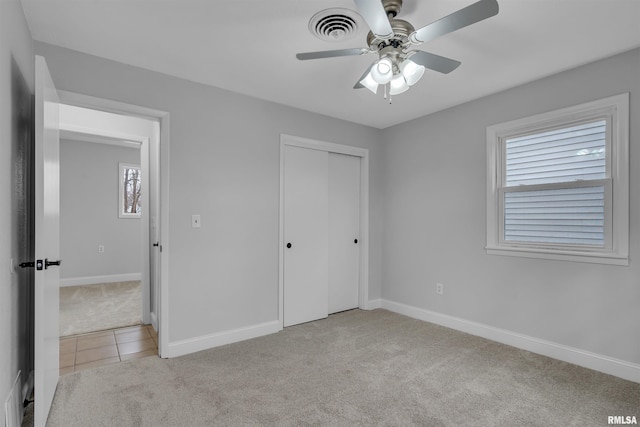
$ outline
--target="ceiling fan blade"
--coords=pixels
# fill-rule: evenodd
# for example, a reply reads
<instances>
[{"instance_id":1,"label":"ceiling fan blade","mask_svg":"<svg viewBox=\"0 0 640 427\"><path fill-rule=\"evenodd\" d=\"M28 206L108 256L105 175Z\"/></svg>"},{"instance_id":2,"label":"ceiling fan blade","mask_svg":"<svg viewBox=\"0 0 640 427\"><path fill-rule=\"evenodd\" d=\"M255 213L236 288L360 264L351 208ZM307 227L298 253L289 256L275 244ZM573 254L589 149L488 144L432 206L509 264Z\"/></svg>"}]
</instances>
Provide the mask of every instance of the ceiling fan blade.
<instances>
[{"instance_id":1,"label":"ceiling fan blade","mask_svg":"<svg viewBox=\"0 0 640 427\"><path fill-rule=\"evenodd\" d=\"M381 0L355 0L358 11L363 17L373 34L382 39L387 39L393 37L393 31L387 15L382 4Z\"/></svg>"},{"instance_id":2,"label":"ceiling fan blade","mask_svg":"<svg viewBox=\"0 0 640 427\"><path fill-rule=\"evenodd\" d=\"M361 81L368 75L372 68L374 64L372 64L372 65L368 67L362 76L358 79L356 84L354 87L354 89L358 89L365 88L365 86L361 84Z\"/></svg>"},{"instance_id":3,"label":"ceiling fan blade","mask_svg":"<svg viewBox=\"0 0 640 427\"><path fill-rule=\"evenodd\" d=\"M352 49L346 49L327 51L309 52L296 54L296 58L300 60L321 59L326 58L346 56L361 55L365 54L370 53L370 50L365 48L354 48Z\"/></svg>"},{"instance_id":4,"label":"ceiling fan blade","mask_svg":"<svg viewBox=\"0 0 640 427\"><path fill-rule=\"evenodd\" d=\"M500 9L496 0L481 0L470 5L419 29L415 31L409 36L412 43L417 44L429 41L445 34L449 33L491 17L497 14Z\"/></svg>"},{"instance_id":5,"label":"ceiling fan blade","mask_svg":"<svg viewBox=\"0 0 640 427\"><path fill-rule=\"evenodd\" d=\"M449 73L456 69L462 62L430 53L422 51L415 51L409 58L412 61L417 64L438 72L445 74Z\"/></svg>"}]
</instances>

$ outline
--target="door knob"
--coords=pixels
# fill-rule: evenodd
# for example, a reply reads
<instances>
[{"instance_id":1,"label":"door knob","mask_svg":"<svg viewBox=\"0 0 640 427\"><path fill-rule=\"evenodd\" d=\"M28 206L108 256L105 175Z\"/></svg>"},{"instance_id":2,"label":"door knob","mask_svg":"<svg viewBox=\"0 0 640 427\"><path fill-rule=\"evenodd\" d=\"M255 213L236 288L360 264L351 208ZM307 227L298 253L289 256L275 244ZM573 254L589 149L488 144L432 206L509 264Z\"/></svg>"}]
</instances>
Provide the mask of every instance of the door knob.
<instances>
[{"instance_id":1,"label":"door knob","mask_svg":"<svg viewBox=\"0 0 640 427\"><path fill-rule=\"evenodd\" d=\"M354 239L354 243L357 244L358 243L358 239L356 239L358 238Z\"/></svg>"},{"instance_id":2,"label":"door knob","mask_svg":"<svg viewBox=\"0 0 640 427\"><path fill-rule=\"evenodd\" d=\"M45 269L46 269L50 266L60 266L61 264L61 260L54 261L50 261L47 259L45 259Z\"/></svg>"},{"instance_id":3,"label":"door knob","mask_svg":"<svg viewBox=\"0 0 640 427\"><path fill-rule=\"evenodd\" d=\"M287 243L286 247L289 248L293 247L292 246L292 244L291 243Z\"/></svg>"}]
</instances>

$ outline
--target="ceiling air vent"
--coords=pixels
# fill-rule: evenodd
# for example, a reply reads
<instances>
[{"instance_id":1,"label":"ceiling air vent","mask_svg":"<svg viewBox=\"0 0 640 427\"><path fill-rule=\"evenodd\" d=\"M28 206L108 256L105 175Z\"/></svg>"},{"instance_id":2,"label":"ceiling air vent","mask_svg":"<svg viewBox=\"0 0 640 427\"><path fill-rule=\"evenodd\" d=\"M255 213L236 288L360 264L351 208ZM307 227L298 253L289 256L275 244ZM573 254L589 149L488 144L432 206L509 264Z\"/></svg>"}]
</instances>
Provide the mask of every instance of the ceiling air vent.
<instances>
[{"instance_id":1,"label":"ceiling air vent","mask_svg":"<svg viewBox=\"0 0 640 427\"><path fill-rule=\"evenodd\" d=\"M321 11L315 14L309 22L309 29L311 33L318 38L325 41L340 41L347 40L353 37L357 34L359 24L363 19L354 11L342 8L333 8Z\"/></svg>"}]
</instances>

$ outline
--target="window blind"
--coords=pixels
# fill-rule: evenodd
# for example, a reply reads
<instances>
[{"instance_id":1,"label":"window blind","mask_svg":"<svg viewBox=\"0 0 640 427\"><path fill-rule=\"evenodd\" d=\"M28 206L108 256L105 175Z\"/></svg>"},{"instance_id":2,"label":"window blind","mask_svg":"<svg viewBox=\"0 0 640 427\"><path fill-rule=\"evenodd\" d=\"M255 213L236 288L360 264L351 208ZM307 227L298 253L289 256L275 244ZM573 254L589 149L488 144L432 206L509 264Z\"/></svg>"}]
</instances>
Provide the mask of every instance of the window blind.
<instances>
[{"instance_id":1,"label":"window blind","mask_svg":"<svg viewBox=\"0 0 640 427\"><path fill-rule=\"evenodd\" d=\"M506 186L529 185L575 181L580 180L602 179L606 177L606 120L599 121L508 139L506 141Z\"/></svg>"},{"instance_id":2,"label":"window blind","mask_svg":"<svg viewBox=\"0 0 640 427\"><path fill-rule=\"evenodd\" d=\"M605 187L601 186L546 190L509 192L504 193L504 240L528 242L604 246L604 207Z\"/></svg>"},{"instance_id":3,"label":"window blind","mask_svg":"<svg viewBox=\"0 0 640 427\"><path fill-rule=\"evenodd\" d=\"M504 226L504 241L512 241L577 245L605 246L605 186L600 182L595 186L576 185L579 181L600 180L607 178L606 159L606 120L597 121L506 139L505 149ZM522 191L523 186L537 185L536 190ZM558 188L558 183L567 183L566 188ZM544 188L545 184L554 184L552 188Z\"/></svg>"}]
</instances>

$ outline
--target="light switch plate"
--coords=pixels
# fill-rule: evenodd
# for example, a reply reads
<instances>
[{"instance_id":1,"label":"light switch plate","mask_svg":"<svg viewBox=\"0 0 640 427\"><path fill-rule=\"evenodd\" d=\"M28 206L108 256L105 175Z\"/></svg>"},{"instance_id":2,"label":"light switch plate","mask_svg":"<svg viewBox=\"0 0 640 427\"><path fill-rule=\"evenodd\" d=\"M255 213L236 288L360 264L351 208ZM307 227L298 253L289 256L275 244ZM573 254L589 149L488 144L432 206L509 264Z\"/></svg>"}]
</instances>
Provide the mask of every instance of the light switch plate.
<instances>
[{"instance_id":1,"label":"light switch plate","mask_svg":"<svg viewBox=\"0 0 640 427\"><path fill-rule=\"evenodd\" d=\"M191 218L191 224L192 228L200 228L201 224L201 220L200 215L192 215Z\"/></svg>"}]
</instances>

